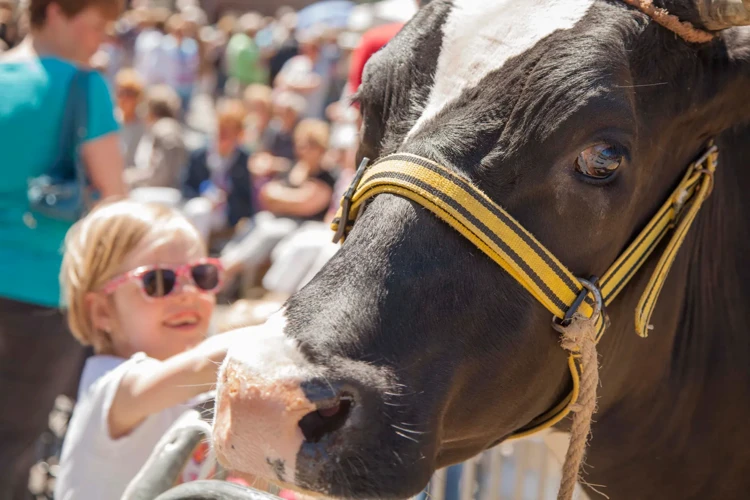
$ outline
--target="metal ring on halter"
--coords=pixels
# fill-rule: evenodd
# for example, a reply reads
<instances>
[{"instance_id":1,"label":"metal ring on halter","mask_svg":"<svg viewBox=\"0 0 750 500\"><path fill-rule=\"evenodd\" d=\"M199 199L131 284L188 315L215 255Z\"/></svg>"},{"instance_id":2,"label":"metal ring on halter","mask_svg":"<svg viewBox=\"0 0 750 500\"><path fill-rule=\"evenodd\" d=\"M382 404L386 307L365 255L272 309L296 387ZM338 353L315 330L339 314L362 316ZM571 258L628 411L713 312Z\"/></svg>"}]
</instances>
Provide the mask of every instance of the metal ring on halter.
<instances>
[{"instance_id":1,"label":"metal ring on halter","mask_svg":"<svg viewBox=\"0 0 750 500\"><path fill-rule=\"evenodd\" d=\"M575 314L590 292L594 297L593 313L590 318L595 319L602 313L603 307L603 298L600 290L596 284L599 278L593 277L589 280L578 278L583 288L571 307L566 312L565 317L561 320L553 315L553 325L564 328L570 325L573 319Z\"/></svg>"}]
</instances>

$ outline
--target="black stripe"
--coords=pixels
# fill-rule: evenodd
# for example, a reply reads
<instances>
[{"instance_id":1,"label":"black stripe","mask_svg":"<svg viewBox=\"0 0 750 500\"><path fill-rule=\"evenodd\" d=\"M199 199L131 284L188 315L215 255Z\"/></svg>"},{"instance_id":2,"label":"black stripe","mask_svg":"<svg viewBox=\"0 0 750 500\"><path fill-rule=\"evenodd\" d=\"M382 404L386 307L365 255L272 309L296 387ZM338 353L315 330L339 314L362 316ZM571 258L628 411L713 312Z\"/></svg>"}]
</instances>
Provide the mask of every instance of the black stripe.
<instances>
[{"instance_id":1,"label":"black stripe","mask_svg":"<svg viewBox=\"0 0 750 500\"><path fill-rule=\"evenodd\" d=\"M565 303L554 293L548 287L533 270L508 245L464 207L451 198L440 191L436 190L430 185L412 176L398 172L384 172L370 176L366 183L383 178L394 178L411 183L434 195L446 204L460 213L473 224L491 238L493 242L512 258L517 265L524 270L539 288L543 290L548 297L558 306L561 311L567 310L569 305Z\"/></svg>"},{"instance_id":2,"label":"black stripe","mask_svg":"<svg viewBox=\"0 0 750 500\"><path fill-rule=\"evenodd\" d=\"M632 267L630 272L625 275L617 284L610 295L602 298L606 304L609 296L616 296L632 277L640 268L647 258L649 258L657 245L661 242L661 238L669 232L670 226L666 226L661 236L655 238L633 267Z\"/></svg>"},{"instance_id":3,"label":"black stripe","mask_svg":"<svg viewBox=\"0 0 750 500\"><path fill-rule=\"evenodd\" d=\"M670 231L671 227L667 224L662 231L662 235L654 240L635 265L627 275L622 279L618 283L609 296L616 295L624 285L623 281L628 282L640 266L653 250L657 241L665 234ZM609 280L615 276L627 259L624 259L610 276L608 280L602 283L602 289L609 283ZM683 206L687 206L689 203L697 193L695 190L685 201ZM636 241L642 240L652 233L651 230L650 232L640 235ZM658 221L661 221L664 217L668 216L669 212L665 211ZM634 252L631 251L628 257ZM690 185L685 188L689 189ZM608 299L605 296L605 301ZM636 250L637 248L632 249Z\"/></svg>"},{"instance_id":4,"label":"black stripe","mask_svg":"<svg viewBox=\"0 0 750 500\"><path fill-rule=\"evenodd\" d=\"M670 268L676 258L679 251L679 246L674 251L673 257L664 261L660 267L654 273L660 273L666 266L669 270ZM646 306L651 298L654 292L658 287L654 285L649 292L644 303ZM686 234L692 226L692 222L686 225L682 232L676 234L674 237L678 237L682 234ZM664 279L666 280L666 275Z\"/></svg>"},{"instance_id":5,"label":"black stripe","mask_svg":"<svg viewBox=\"0 0 750 500\"><path fill-rule=\"evenodd\" d=\"M614 276L618 273L620 269L631 255L640 247L636 246L627 254L627 258L623 259L614 271L609 276L606 281L602 282L602 287L605 287ZM639 234L638 238L634 241L639 243L651 234L656 227L658 227L658 223L651 229L653 230L646 233ZM669 215L669 211L665 211L659 219L656 221L659 222ZM669 229L669 224L664 228ZM649 246L653 246L653 243Z\"/></svg>"},{"instance_id":6,"label":"black stripe","mask_svg":"<svg viewBox=\"0 0 750 500\"><path fill-rule=\"evenodd\" d=\"M477 201L507 225L513 227L520 226L520 224L508 218L507 214L499 210L485 198L477 194L478 188L466 181L456 174L452 176L447 177L444 171L434 165L423 159L410 156L396 154L385 158L384 161L391 160L399 160L414 163L456 183L469 193ZM571 281L569 277L564 273L560 273L558 264L551 260L544 249L540 248L539 243L532 239L523 231L515 231L524 241L528 245L537 253L550 268L554 269L559 278L567 285L572 293L576 295L580 293L581 286L580 283Z\"/></svg>"}]
</instances>

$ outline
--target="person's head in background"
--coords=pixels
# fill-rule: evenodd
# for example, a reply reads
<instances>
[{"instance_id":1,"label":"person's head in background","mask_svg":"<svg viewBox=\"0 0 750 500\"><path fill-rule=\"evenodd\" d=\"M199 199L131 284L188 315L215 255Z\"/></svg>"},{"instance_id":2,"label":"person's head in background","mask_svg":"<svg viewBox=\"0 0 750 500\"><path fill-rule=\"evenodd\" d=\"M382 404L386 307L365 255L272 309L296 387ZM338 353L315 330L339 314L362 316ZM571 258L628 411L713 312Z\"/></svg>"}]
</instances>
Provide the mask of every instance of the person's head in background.
<instances>
[{"instance_id":1,"label":"person's head in background","mask_svg":"<svg viewBox=\"0 0 750 500\"><path fill-rule=\"evenodd\" d=\"M305 119L298 124L294 132L294 142L295 152L298 162L304 163L309 169L312 174L321 170L322 163L329 146L330 134L330 130L329 126L325 121L313 119Z\"/></svg>"},{"instance_id":2,"label":"person's head in background","mask_svg":"<svg viewBox=\"0 0 750 500\"><path fill-rule=\"evenodd\" d=\"M221 101L217 105L216 114L217 120L216 151L221 157L226 158L233 154L242 143L246 114L245 104L240 99L226 99Z\"/></svg>"},{"instance_id":3,"label":"person's head in background","mask_svg":"<svg viewBox=\"0 0 750 500\"><path fill-rule=\"evenodd\" d=\"M299 53L308 57L314 62L319 58L323 41L323 29L317 26L302 30L297 32L297 39L299 46Z\"/></svg>"},{"instance_id":4,"label":"person's head in background","mask_svg":"<svg viewBox=\"0 0 750 500\"><path fill-rule=\"evenodd\" d=\"M186 35L186 23L184 17L180 14L172 14L169 18L166 24L166 32L180 42Z\"/></svg>"},{"instance_id":5,"label":"person's head in background","mask_svg":"<svg viewBox=\"0 0 750 500\"><path fill-rule=\"evenodd\" d=\"M303 96L294 92L288 91L282 91L275 96L273 103L273 115L280 123L282 131L289 131L293 130L300 118L306 110L307 102Z\"/></svg>"},{"instance_id":6,"label":"person's head in background","mask_svg":"<svg viewBox=\"0 0 750 500\"><path fill-rule=\"evenodd\" d=\"M38 52L85 64L89 61L104 40L108 24L115 21L123 10L124 0L30 0L28 4L28 12L31 29L32 42Z\"/></svg>"},{"instance_id":7,"label":"person's head in background","mask_svg":"<svg viewBox=\"0 0 750 500\"><path fill-rule=\"evenodd\" d=\"M272 112L272 90L270 86L259 84L251 84L245 90L243 94L243 99L248 116L248 120L255 126L263 128L267 125L271 118Z\"/></svg>"},{"instance_id":8,"label":"person's head in background","mask_svg":"<svg viewBox=\"0 0 750 500\"><path fill-rule=\"evenodd\" d=\"M138 352L144 352L151 357L163 360L194 346L206 337L215 304L215 290L220 282L221 268L204 264L206 249L197 230L178 210L159 205L125 200L102 204L73 226L66 236L64 257L60 276L64 298L68 308L68 323L73 334L82 344L93 346L97 354L107 354L127 358ZM152 266L160 268L155 273Z\"/></svg>"},{"instance_id":9,"label":"person's head in background","mask_svg":"<svg viewBox=\"0 0 750 500\"><path fill-rule=\"evenodd\" d=\"M186 36L200 41L200 30L208 24L206 13L200 8L196 6L189 6L182 12L185 23L184 27Z\"/></svg>"},{"instance_id":10,"label":"person's head in background","mask_svg":"<svg viewBox=\"0 0 750 500\"><path fill-rule=\"evenodd\" d=\"M0 53L8 49L15 41L16 36L15 15L14 4L9 0L0 0Z\"/></svg>"},{"instance_id":11,"label":"person's head in background","mask_svg":"<svg viewBox=\"0 0 750 500\"><path fill-rule=\"evenodd\" d=\"M119 71L115 78L115 89L117 106L121 114L122 121L125 123L130 123L138 119L138 108L143 99L144 87L144 82L141 76L136 70L128 68Z\"/></svg>"},{"instance_id":12,"label":"person's head in background","mask_svg":"<svg viewBox=\"0 0 750 500\"><path fill-rule=\"evenodd\" d=\"M238 21L237 17L233 15L229 14L225 14L220 18L216 24L217 29L223 34L226 39L230 38L233 33L235 32Z\"/></svg>"},{"instance_id":13,"label":"person's head in background","mask_svg":"<svg viewBox=\"0 0 750 500\"><path fill-rule=\"evenodd\" d=\"M244 34L253 39L254 39L258 33L263 27L263 16L256 12L248 12L240 17L237 24L237 31Z\"/></svg>"},{"instance_id":14,"label":"person's head in background","mask_svg":"<svg viewBox=\"0 0 750 500\"><path fill-rule=\"evenodd\" d=\"M167 24L172 14L172 13L169 9L161 7L150 9L150 16L152 24L154 29L163 33L168 33Z\"/></svg>"},{"instance_id":15,"label":"person's head in background","mask_svg":"<svg viewBox=\"0 0 750 500\"><path fill-rule=\"evenodd\" d=\"M155 85L147 89L146 96L146 113L145 120L147 125L151 126L161 119L177 119L179 115L181 107L181 100L177 92L167 85Z\"/></svg>"}]
</instances>

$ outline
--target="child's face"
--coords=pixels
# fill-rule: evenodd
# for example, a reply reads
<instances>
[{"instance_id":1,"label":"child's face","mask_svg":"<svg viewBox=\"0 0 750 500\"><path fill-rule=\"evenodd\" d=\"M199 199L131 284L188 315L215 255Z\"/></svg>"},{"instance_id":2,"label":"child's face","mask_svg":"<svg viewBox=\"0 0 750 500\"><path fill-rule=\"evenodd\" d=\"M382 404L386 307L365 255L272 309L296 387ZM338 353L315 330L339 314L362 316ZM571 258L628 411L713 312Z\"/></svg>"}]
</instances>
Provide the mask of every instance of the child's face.
<instances>
[{"instance_id":1,"label":"child's face","mask_svg":"<svg viewBox=\"0 0 750 500\"><path fill-rule=\"evenodd\" d=\"M127 117L135 116L140 100L140 94L133 89L127 88L118 88L116 93L118 106Z\"/></svg>"},{"instance_id":2,"label":"child's face","mask_svg":"<svg viewBox=\"0 0 750 500\"><path fill-rule=\"evenodd\" d=\"M141 291L139 283L132 280L118 287L111 296L112 334L116 353L124 357L144 351L148 356L162 360L184 351L202 341L206 336L215 304L215 295L198 289L187 277L180 277L174 291L164 297L147 299ZM143 266L156 265L177 266L191 263L205 256L198 242L186 235L177 235L158 247L151 242L145 242L133 251L122 264L120 271L124 273Z\"/></svg>"},{"instance_id":3,"label":"child's face","mask_svg":"<svg viewBox=\"0 0 750 500\"><path fill-rule=\"evenodd\" d=\"M312 168L316 168L320 166L326 151L314 142L306 140L297 140L295 143L295 152L298 160L305 163Z\"/></svg>"},{"instance_id":4,"label":"child's face","mask_svg":"<svg viewBox=\"0 0 750 500\"><path fill-rule=\"evenodd\" d=\"M234 123L220 123L218 128L217 139L217 148L220 155L225 157L232 153L241 141L243 132L242 127Z\"/></svg>"}]
</instances>

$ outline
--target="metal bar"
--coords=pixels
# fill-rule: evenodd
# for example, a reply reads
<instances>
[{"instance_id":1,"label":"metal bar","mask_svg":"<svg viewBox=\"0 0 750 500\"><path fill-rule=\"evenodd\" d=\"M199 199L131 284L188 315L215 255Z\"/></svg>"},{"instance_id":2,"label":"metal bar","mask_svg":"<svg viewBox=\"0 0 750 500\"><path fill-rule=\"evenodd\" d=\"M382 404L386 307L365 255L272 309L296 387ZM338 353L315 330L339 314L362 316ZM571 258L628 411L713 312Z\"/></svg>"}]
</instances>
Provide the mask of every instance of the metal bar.
<instances>
[{"instance_id":1,"label":"metal bar","mask_svg":"<svg viewBox=\"0 0 750 500\"><path fill-rule=\"evenodd\" d=\"M441 469L435 472L430 483L429 489L429 493L428 500L445 500L446 484L447 477L446 474L446 469Z\"/></svg>"},{"instance_id":2,"label":"metal bar","mask_svg":"<svg viewBox=\"0 0 750 500\"><path fill-rule=\"evenodd\" d=\"M474 500L474 493L476 486L476 473L478 456L464 462L461 476L460 485L460 500Z\"/></svg>"},{"instance_id":3,"label":"metal bar","mask_svg":"<svg viewBox=\"0 0 750 500\"><path fill-rule=\"evenodd\" d=\"M488 491L489 495L487 500L499 500L501 493L501 488L503 459L503 455L500 447L495 447L488 453L490 454L489 467L490 481Z\"/></svg>"},{"instance_id":4,"label":"metal bar","mask_svg":"<svg viewBox=\"0 0 750 500\"><path fill-rule=\"evenodd\" d=\"M516 457L516 478L514 492L514 500L523 500L524 496L524 486L526 471L528 467L529 443L523 442L514 446Z\"/></svg>"}]
</instances>

